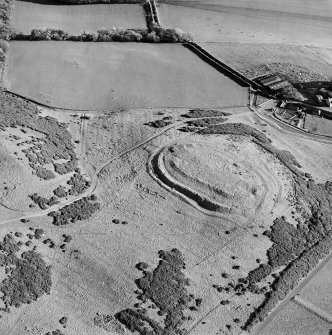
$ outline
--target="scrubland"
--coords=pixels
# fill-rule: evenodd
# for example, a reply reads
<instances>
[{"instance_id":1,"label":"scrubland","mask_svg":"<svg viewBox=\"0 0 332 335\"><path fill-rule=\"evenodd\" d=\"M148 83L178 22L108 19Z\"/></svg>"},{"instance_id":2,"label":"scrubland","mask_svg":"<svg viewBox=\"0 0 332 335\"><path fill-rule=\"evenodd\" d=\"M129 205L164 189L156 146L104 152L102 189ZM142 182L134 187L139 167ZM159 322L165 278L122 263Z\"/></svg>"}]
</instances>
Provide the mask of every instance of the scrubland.
<instances>
[{"instance_id":1,"label":"scrubland","mask_svg":"<svg viewBox=\"0 0 332 335\"><path fill-rule=\"evenodd\" d=\"M181 45L161 44L52 42L11 41L6 74L7 89L54 108L40 105L1 91L0 135L1 139L0 248L0 333L13 335L30 334L74 335L115 334L167 335L240 334L245 330L262 334L328 334L331 327L328 294L330 262L327 256L331 245L332 163L331 141L289 129L275 121L269 113L248 108L249 92L209 65ZM294 81L317 78L330 78L332 70L325 58L314 48L276 44L262 45L272 33L271 42L306 43L317 31L323 34L314 40L316 47L327 43L328 15L318 5L310 14L306 14L311 5L306 1L298 11L295 2L287 8L282 3L255 1L250 8L242 1L236 2L170 0L157 8L161 22L173 27L187 28L214 55L251 77L266 67L286 69ZM30 24L43 23L34 13L42 13L47 24L53 21L74 30L83 27L82 18L70 23L61 15L62 5L51 11L48 5L21 2L15 9L14 22L28 30ZM107 23L115 18L100 12L102 5L65 7L69 19L82 10L91 28L95 23L98 12ZM128 9L118 22L135 22L129 9L139 5L126 5ZM309 305L305 308L291 295L296 293ZM28 20L21 19L22 11L32 10ZM309 34L303 25L315 22ZM117 7L108 7L112 14L117 13Z\"/></svg>"}]
</instances>

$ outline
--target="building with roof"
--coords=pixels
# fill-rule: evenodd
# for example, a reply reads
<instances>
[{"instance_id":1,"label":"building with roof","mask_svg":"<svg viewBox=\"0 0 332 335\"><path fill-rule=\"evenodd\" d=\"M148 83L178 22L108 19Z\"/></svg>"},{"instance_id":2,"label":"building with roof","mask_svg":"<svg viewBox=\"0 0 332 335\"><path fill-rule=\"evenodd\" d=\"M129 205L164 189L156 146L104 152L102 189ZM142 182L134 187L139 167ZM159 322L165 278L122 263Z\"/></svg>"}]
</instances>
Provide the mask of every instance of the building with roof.
<instances>
[{"instance_id":1,"label":"building with roof","mask_svg":"<svg viewBox=\"0 0 332 335\"><path fill-rule=\"evenodd\" d=\"M259 82L266 87L273 91L277 91L283 88L287 87L291 85L288 81L280 77L279 75L275 74L269 74L271 75L264 76L264 77L259 79Z\"/></svg>"}]
</instances>

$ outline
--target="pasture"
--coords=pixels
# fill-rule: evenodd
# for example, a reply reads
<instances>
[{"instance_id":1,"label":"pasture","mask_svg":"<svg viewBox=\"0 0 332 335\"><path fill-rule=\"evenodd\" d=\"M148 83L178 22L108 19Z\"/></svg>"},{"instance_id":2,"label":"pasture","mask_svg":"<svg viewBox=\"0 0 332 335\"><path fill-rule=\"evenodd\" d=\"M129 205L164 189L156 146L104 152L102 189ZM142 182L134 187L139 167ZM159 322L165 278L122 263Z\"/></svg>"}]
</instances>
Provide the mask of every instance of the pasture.
<instances>
[{"instance_id":1,"label":"pasture","mask_svg":"<svg viewBox=\"0 0 332 335\"><path fill-rule=\"evenodd\" d=\"M245 74L250 78L267 72L276 68L278 64L286 64L290 75L294 75L289 70L298 66L308 69L307 72L311 75L314 73L324 78L332 78L332 61L325 60L320 54L318 48L310 48L305 46L287 45L280 43L248 43L226 42L224 43L200 43L200 46L209 52L215 57L221 60ZM303 70L301 74L297 73L294 79L299 79L300 82L305 80Z\"/></svg>"},{"instance_id":2,"label":"pasture","mask_svg":"<svg viewBox=\"0 0 332 335\"><path fill-rule=\"evenodd\" d=\"M44 4L34 2L18 1L14 2L13 20L12 25L18 31L26 34L35 28L50 28L61 29L72 34L78 34L84 31L94 32L102 28L111 29L112 27L133 28L146 28L146 25L143 8L140 4L107 4L77 5L73 6L67 5L58 5L48 2Z\"/></svg>"},{"instance_id":3,"label":"pasture","mask_svg":"<svg viewBox=\"0 0 332 335\"><path fill-rule=\"evenodd\" d=\"M196 55L180 45L168 44L155 45L151 44L117 43L42 42L12 42L7 70L7 77L9 81L9 88L14 92L52 106L73 109L86 109L90 110L101 109L144 107L211 107L246 106L248 101L248 89L239 85L199 59Z\"/></svg>"},{"instance_id":4,"label":"pasture","mask_svg":"<svg viewBox=\"0 0 332 335\"><path fill-rule=\"evenodd\" d=\"M332 136L332 121L324 118L322 118L308 114L307 114L305 118L305 121L304 128L308 129L309 131L310 132L321 135Z\"/></svg>"},{"instance_id":5,"label":"pasture","mask_svg":"<svg viewBox=\"0 0 332 335\"><path fill-rule=\"evenodd\" d=\"M219 1L213 0L203 1L171 0L166 2L159 5L160 22L165 26L178 27L193 34L195 40L199 42L207 41L212 42L231 42L268 43L280 43L317 46L330 48L332 44L330 33L332 29L332 11L328 1L323 1L325 5L316 6L313 2L307 1L258 1L233 1Z\"/></svg>"}]
</instances>

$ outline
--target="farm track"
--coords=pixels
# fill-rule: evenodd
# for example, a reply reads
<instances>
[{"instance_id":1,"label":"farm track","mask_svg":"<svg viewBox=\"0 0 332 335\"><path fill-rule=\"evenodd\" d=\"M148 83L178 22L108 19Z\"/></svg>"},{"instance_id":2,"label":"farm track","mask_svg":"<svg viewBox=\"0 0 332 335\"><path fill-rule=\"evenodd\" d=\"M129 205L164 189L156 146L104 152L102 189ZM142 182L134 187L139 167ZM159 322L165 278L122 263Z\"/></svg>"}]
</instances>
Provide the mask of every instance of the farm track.
<instances>
[{"instance_id":1,"label":"farm track","mask_svg":"<svg viewBox=\"0 0 332 335\"><path fill-rule=\"evenodd\" d=\"M18 217L8 220L0 221L0 225L6 224L12 222L23 219L27 219L41 217L45 216L51 212L59 210L64 207L69 205L85 197L91 196L96 189L98 185L98 180L112 163L117 160L121 158L127 154L141 147L147 143L153 140L162 135L171 129L185 125L188 120L181 120L183 121L176 122L166 127L161 131L151 136L145 140L130 148L123 151L103 164L103 165L96 170L91 178L91 184L89 188L83 193L79 195L72 199L63 202L42 211L27 213L21 211L22 215ZM87 125L81 124L81 134L85 134ZM84 148L84 144L81 144L81 153L83 154L85 150ZM193 118L189 120L194 120L205 119L208 117L204 117L200 118ZM82 112L83 116L86 112ZM84 142L84 140L80 142ZM81 158L84 159L84 157Z\"/></svg>"},{"instance_id":2,"label":"farm track","mask_svg":"<svg viewBox=\"0 0 332 335\"><path fill-rule=\"evenodd\" d=\"M271 126L276 129L282 133L286 133L294 136L295 135L302 138L311 139L317 142L332 144L332 140L329 139L322 135L311 134L304 131L302 131L286 123L279 120L279 119L268 116L263 115L261 110L257 107L251 106L249 108L254 112L256 116L267 123Z\"/></svg>"}]
</instances>

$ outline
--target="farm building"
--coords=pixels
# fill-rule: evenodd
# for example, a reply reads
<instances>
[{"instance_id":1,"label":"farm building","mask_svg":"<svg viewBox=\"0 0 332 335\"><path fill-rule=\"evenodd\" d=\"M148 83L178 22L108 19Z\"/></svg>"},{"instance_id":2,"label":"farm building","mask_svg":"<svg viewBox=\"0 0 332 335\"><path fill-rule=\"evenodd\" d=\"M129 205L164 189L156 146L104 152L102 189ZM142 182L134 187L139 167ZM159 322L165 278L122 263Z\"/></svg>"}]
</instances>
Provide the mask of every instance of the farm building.
<instances>
[{"instance_id":1,"label":"farm building","mask_svg":"<svg viewBox=\"0 0 332 335\"><path fill-rule=\"evenodd\" d=\"M329 108L332 108L332 98L328 97L330 98L328 98L325 100L326 104Z\"/></svg>"},{"instance_id":2,"label":"farm building","mask_svg":"<svg viewBox=\"0 0 332 335\"><path fill-rule=\"evenodd\" d=\"M271 74L271 75L264 76L263 78L259 79L260 83L266 87L273 91L277 91L283 88L290 86L290 83L286 80L283 79L279 76L275 74Z\"/></svg>"},{"instance_id":3,"label":"farm building","mask_svg":"<svg viewBox=\"0 0 332 335\"><path fill-rule=\"evenodd\" d=\"M260 81L263 85L268 86L276 83L282 80L279 76L275 75L269 75L269 76L265 78L260 80Z\"/></svg>"}]
</instances>

